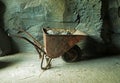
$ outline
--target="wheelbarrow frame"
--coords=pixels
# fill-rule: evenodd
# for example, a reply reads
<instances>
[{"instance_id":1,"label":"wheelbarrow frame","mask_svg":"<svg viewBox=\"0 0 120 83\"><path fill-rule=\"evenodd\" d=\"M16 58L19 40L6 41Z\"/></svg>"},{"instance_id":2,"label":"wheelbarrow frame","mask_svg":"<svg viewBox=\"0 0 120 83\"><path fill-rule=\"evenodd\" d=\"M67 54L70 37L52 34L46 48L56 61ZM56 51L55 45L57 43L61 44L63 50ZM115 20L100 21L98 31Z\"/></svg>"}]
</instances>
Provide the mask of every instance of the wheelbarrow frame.
<instances>
[{"instance_id":1,"label":"wheelbarrow frame","mask_svg":"<svg viewBox=\"0 0 120 83\"><path fill-rule=\"evenodd\" d=\"M20 28L19 31L22 32L23 32L31 38L32 40L29 39L23 36L19 35L11 35L9 36L21 38L32 44L35 48L39 55L39 59L43 59L41 61L41 69L46 70L50 68L51 68L51 62L53 58L57 58L57 57L61 56L70 49L78 42L81 40L82 40L86 37L85 34L83 35L78 34L80 35L51 35L47 33L47 30L49 30L49 28L43 28L43 35L44 45L43 45L31 35L31 34L24 30ZM47 65L45 66L43 66L44 60L46 60ZM58 44L58 48L56 48L61 50L59 52L57 49L57 52L55 46L57 46ZM61 46L66 46L64 49L60 46L63 45ZM51 45L54 44L54 45L51 49ZM54 39L56 40L53 40Z\"/></svg>"}]
</instances>

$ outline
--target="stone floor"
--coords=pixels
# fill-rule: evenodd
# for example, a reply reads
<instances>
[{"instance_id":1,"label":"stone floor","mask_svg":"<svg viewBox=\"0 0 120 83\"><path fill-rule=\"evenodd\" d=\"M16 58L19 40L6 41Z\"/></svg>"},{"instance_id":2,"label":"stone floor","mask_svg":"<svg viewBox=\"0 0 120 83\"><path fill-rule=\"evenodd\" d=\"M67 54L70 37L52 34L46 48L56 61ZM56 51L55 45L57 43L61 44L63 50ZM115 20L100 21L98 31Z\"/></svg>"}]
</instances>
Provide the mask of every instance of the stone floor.
<instances>
[{"instance_id":1,"label":"stone floor","mask_svg":"<svg viewBox=\"0 0 120 83\"><path fill-rule=\"evenodd\" d=\"M120 56L116 56L107 58L108 57L95 59L90 60L86 60L75 63L68 63L64 62L61 58L54 59L52 62L52 67L54 67L48 70L44 71L43 72L40 68L40 62L38 58L38 54L28 53L18 53L20 54L9 55L11 56L0 57L0 83L120 83Z\"/></svg>"}]
</instances>

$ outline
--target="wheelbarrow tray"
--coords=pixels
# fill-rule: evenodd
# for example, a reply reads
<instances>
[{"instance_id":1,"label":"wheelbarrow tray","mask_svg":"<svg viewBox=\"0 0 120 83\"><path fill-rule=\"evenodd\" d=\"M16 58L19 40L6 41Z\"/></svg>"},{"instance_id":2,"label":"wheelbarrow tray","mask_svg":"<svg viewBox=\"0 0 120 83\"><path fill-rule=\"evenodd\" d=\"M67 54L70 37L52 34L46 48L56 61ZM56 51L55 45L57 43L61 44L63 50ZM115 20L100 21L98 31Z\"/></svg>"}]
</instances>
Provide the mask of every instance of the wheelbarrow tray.
<instances>
[{"instance_id":1,"label":"wheelbarrow tray","mask_svg":"<svg viewBox=\"0 0 120 83\"><path fill-rule=\"evenodd\" d=\"M60 56L61 56L70 49L77 43L84 39L85 39L86 35L85 33L79 31L74 29L70 29L56 28L44 28L43 31L43 37L44 43L45 51L48 57L52 58L56 58ZM63 35L49 34L47 32L48 30L59 31L68 31L72 34L68 35Z\"/></svg>"}]
</instances>

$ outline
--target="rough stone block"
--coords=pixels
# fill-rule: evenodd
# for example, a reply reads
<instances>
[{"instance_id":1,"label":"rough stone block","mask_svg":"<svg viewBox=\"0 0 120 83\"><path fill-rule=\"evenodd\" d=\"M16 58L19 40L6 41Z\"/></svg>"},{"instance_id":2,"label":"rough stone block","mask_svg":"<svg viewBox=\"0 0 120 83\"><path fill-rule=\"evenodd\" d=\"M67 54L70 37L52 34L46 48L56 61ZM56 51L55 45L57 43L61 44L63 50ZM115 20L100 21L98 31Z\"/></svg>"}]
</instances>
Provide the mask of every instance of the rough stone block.
<instances>
[{"instance_id":1,"label":"rough stone block","mask_svg":"<svg viewBox=\"0 0 120 83\"><path fill-rule=\"evenodd\" d=\"M48 27L46 26L52 27L59 28L75 28L80 30L95 38L100 40L100 31L102 24L102 20L100 20L101 16L101 1L99 0L16 0L3 0L7 8L6 10L5 17L5 29L8 30L9 33L16 34L17 32L16 30L16 33L13 29L20 27L24 28L24 29L32 34L36 38L40 38L37 40L41 41L43 39L38 37L42 37L42 31L41 31L43 27ZM21 45L18 46L22 46L22 45L23 42L17 44L21 44ZM17 42L15 43L20 42L15 40ZM31 31L32 29L32 33Z\"/></svg>"}]
</instances>

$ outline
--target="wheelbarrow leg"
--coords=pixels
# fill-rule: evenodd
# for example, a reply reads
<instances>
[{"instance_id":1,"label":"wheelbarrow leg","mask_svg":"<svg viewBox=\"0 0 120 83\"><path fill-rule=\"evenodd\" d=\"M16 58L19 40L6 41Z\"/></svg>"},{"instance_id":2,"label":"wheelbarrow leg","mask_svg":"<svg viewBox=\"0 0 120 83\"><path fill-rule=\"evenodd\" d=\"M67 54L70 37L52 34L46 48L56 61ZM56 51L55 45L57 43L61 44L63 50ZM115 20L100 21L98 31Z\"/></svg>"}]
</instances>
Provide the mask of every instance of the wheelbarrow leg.
<instances>
[{"instance_id":1,"label":"wheelbarrow leg","mask_svg":"<svg viewBox=\"0 0 120 83\"><path fill-rule=\"evenodd\" d=\"M51 62L52 58L47 58L44 53L42 58L41 65L41 69L46 70L51 68ZM46 59L46 66L44 68L43 65L44 59Z\"/></svg>"}]
</instances>

